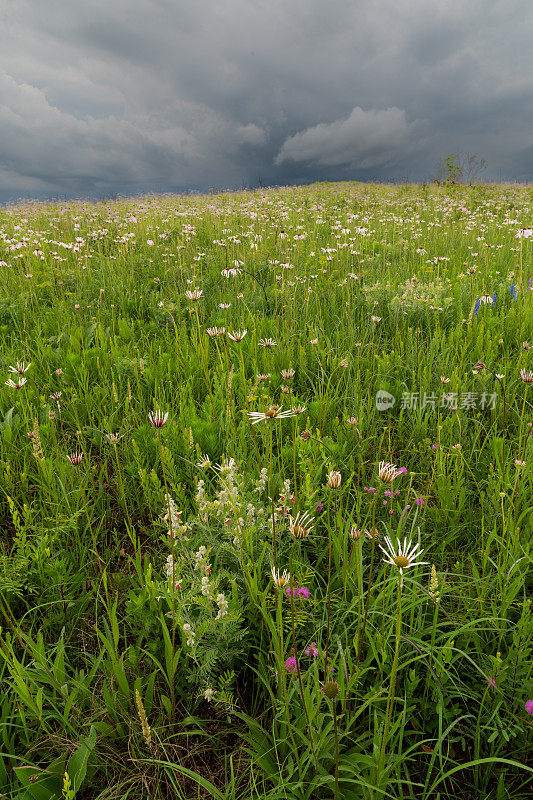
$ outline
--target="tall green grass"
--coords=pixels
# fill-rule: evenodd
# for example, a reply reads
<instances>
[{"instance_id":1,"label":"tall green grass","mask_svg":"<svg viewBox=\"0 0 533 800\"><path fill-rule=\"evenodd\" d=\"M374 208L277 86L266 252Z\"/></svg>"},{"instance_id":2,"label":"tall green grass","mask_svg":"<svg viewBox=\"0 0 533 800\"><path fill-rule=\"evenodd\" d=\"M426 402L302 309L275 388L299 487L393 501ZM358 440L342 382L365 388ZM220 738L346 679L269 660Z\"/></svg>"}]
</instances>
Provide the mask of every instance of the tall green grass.
<instances>
[{"instance_id":1,"label":"tall green grass","mask_svg":"<svg viewBox=\"0 0 533 800\"><path fill-rule=\"evenodd\" d=\"M103 203L31 203L0 209L0 483L2 540L0 586L0 795L27 800L119 798L380 798L525 800L531 791L532 663L531 595L533 338L533 190L520 184L461 187L363 185L345 183L188 197L164 195ZM419 543L424 564L399 570L384 554L385 541ZM380 461L405 468L389 482L378 476ZM376 393L387 391L395 403L377 407ZM163 426L152 425L154 412L169 413Z\"/></svg>"}]
</instances>

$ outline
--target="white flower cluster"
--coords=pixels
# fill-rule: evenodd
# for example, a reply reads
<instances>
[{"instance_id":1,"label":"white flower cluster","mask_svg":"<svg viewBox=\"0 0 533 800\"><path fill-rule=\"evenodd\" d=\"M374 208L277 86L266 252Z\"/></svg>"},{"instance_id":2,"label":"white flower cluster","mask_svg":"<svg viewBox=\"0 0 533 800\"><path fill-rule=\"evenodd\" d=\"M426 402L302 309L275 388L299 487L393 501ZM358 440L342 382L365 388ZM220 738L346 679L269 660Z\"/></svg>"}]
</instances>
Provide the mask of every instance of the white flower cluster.
<instances>
[{"instance_id":1,"label":"white flower cluster","mask_svg":"<svg viewBox=\"0 0 533 800\"><path fill-rule=\"evenodd\" d=\"M180 517L180 513L178 510L174 500L167 492L165 495L165 506L166 512L163 518L169 527L168 534L172 539L182 527L182 523Z\"/></svg>"},{"instance_id":2,"label":"white flower cluster","mask_svg":"<svg viewBox=\"0 0 533 800\"><path fill-rule=\"evenodd\" d=\"M205 689L204 694L204 698L207 702L211 701L215 693L213 689L209 687Z\"/></svg>"},{"instance_id":3,"label":"white flower cluster","mask_svg":"<svg viewBox=\"0 0 533 800\"><path fill-rule=\"evenodd\" d=\"M209 583L209 578L208 576L204 576L201 580L202 585L201 592L202 595L209 598L213 598L212 597L211 591Z\"/></svg>"},{"instance_id":4,"label":"white flower cluster","mask_svg":"<svg viewBox=\"0 0 533 800\"><path fill-rule=\"evenodd\" d=\"M216 619L220 619L228 614L228 604L223 593L218 593L216 600L219 609Z\"/></svg>"},{"instance_id":5,"label":"white flower cluster","mask_svg":"<svg viewBox=\"0 0 533 800\"><path fill-rule=\"evenodd\" d=\"M195 642L195 633L192 629L191 625L189 623L185 623L184 625L183 623L183 629L187 636L188 636L187 641L187 645L192 646L194 646Z\"/></svg>"},{"instance_id":6,"label":"white flower cluster","mask_svg":"<svg viewBox=\"0 0 533 800\"><path fill-rule=\"evenodd\" d=\"M205 546L201 546L195 555L195 562L194 569L195 571L199 569L203 566L205 566L205 562L207 557L207 550Z\"/></svg>"},{"instance_id":7,"label":"white flower cluster","mask_svg":"<svg viewBox=\"0 0 533 800\"><path fill-rule=\"evenodd\" d=\"M255 489L254 488L254 492L258 492L260 495L264 491L266 484L268 480L268 473L266 467L261 470L260 476Z\"/></svg>"}]
</instances>

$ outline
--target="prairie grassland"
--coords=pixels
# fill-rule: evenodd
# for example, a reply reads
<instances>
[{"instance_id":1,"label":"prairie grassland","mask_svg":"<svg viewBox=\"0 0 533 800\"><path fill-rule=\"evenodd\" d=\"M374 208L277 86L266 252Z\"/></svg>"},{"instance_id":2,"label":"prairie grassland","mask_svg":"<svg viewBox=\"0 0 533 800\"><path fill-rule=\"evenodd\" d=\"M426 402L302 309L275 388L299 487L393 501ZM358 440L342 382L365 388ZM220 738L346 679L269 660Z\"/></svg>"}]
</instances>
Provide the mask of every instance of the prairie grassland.
<instances>
[{"instance_id":1,"label":"prairie grassland","mask_svg":"<svg viewBox=\"0 0 533 800\"><path fill-rule=\"evenodd\" d=\"M27 203L0 209L0 425L1 547L0 602L0 796L24 800L136 798L378 799L519 799L530 796L532 769L528 762L533 716L531 573L533 446L533 188L521 185L399 186L343 183L198 196L156 196L108 202Z\"/></svg>"}]
</instances>

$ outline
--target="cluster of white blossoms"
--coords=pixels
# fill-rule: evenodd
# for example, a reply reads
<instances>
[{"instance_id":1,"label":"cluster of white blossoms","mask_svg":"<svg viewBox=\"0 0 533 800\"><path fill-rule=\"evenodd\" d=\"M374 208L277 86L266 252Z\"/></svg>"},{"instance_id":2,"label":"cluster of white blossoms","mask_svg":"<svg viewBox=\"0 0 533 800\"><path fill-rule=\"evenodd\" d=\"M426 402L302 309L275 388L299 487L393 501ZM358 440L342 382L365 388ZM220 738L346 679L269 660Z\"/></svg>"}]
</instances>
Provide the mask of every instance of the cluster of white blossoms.
<instances>
[{"instance_id":1,"label":"cluster of white blossoms","mask_svg":"<svg viewBox=\"0 0 533 800\"><path fill-rule=\"evenodd\" d=\"M202 567L206 565L207 553L207 549L203 544L195 554L195 561L194 570L196 571Z\"/></svg>"},{"instance_id":2,"label":"cluster of white blossoms","mask_svg":"<svg viewBox=\"0 0 533 800\"><path fill-rule=\"evenodd\" d=\"M183 630L186 634L188 638L187 639L187 645L192 646L194 646L195 642L195 633L192 629L191 625L189 623L185 623L184 625L183 623Z\"/></svg>"},{"instance_id":3,"label":"cluster of white blossoms","mask_svg":"<svg viewBox=\"0 0 533 800\"><path fill-rule=\"evenodd\" d=\"M178 531L182 529L182 522L180 518L180 512L177 508L176 504L172 497L167 492L165 495L165 506L166 512L163 517L163 519L168 525L168 534L172 539Z\"/></svg>"},{"instance_id":4,"label":"cluster of white blossoms","mask_svg":"<svg viewBox=\"0 0 533 800\"><path fill-rule=\"evenodd\" d=\"M206 597L208 598L212 598L212 595L208 576L204 576L201 580L202 587L201 590L201 594Z\"/></svg>"},{"instance_id":5,"label":"cluster of white blossoms","mask_svg":"<svg viewBox=\"0 0 533 800\"><path fill-rule=\"evenodd\" d=\"M216 619L220 619L228 614L228 604L223 593L218 593L216 600L219 610Z\"/></svg>"}]
</instances>

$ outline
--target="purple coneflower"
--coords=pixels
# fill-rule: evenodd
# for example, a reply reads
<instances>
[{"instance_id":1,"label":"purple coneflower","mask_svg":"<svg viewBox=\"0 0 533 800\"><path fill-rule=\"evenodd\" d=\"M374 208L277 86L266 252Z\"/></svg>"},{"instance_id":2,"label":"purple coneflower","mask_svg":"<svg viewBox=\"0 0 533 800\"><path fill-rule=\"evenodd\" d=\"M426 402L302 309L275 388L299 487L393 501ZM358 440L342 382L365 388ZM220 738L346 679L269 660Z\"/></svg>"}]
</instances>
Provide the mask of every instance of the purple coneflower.
<instances>
[{"instance_id":1,"label":"purple coneflower","mask_svg":"<svg viewBox=\"0 0 533 800\"><path fill-rule=\"evenodd\" d=\"M153 427L160 428L164 426L168 418L168 412L163 414L160 410L155 412L149 412L148 418Z\"/></svg>"}]
</instances>

